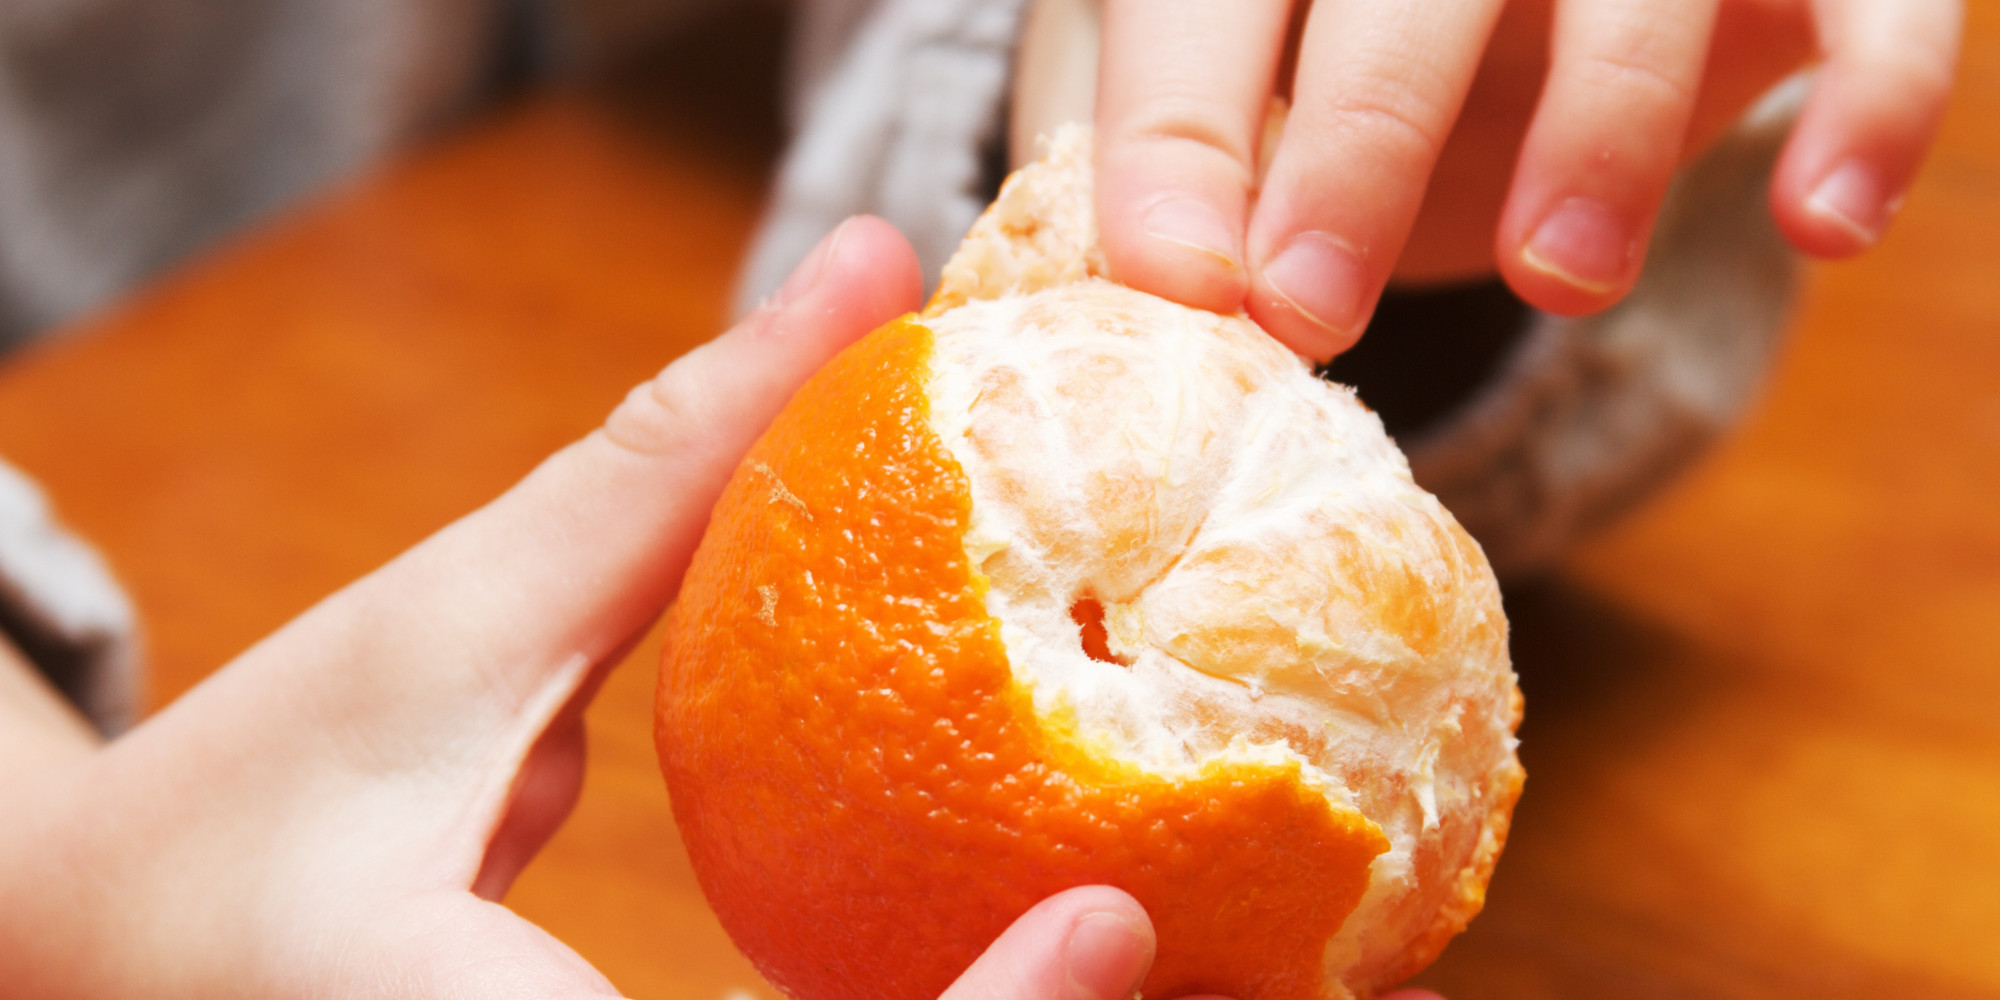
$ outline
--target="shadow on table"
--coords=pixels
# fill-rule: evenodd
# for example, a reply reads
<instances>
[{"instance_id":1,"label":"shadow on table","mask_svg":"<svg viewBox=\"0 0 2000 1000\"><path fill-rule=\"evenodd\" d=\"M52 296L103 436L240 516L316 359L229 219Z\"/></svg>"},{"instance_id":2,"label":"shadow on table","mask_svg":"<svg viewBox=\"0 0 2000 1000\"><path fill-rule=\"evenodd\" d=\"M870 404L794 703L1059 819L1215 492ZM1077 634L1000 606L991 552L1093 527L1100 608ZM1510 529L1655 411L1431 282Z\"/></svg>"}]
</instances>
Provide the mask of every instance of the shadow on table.
<instances>
[{"instance_id":1,"label":"shadow on table","mask_svg":"<svg viewBox=\"0 0 2000 1000\"><path fill-rule=\"evenodd\" d=\"M1685 840L1666 835L1631 808L1630 797L1680 796L1675 808L1701 809L1702 788L1645 786L1646 758L1678 739L1705 713L1736 698L1746 682L1722 655L1696 647L1674 632L1559 576L1508 591L1514 661L1527 701L1520 754L1530 777L1483 913L1416 982L1458 1000L1489 998L1771 998L1987 997L1985 992L1876 963L1789 921L1724 876Z\"/></svg>"}]
</instances>

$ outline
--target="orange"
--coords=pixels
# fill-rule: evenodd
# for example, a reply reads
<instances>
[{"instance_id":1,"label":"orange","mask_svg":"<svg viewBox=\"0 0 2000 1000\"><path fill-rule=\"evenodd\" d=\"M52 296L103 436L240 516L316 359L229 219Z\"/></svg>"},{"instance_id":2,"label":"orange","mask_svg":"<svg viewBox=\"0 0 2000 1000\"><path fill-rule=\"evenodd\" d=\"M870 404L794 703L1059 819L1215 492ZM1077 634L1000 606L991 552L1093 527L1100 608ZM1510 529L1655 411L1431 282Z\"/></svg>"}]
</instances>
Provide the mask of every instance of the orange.
<instances>
[{"instance_id":1,"label":"orange","mask_svg":"<svg viewBox=\"0 0 2000 1000\"><path fill-rule=\"evenodd\" d=\"M722 496L672 612L658 708L659 749L682 835L706 895L735 941L778 987L803 1000L935 997L1013 920L1044 896L1083 883L1121 886L1148 908L1160 941L1145 997L1217 992L1248 1000L1367 996L1424 966L1478 909L1522 778L1511 739L1519 708L1495 586L1475 543L1415 484L1377 422L1345 391L1322 384L1246 320L1200 314L1103 281L1088 215L1087 140L1070 133L1047 162L1016 176L955 260L930 310L875 331L808 381L746 458Z\"/></svg>"}]
</instances>

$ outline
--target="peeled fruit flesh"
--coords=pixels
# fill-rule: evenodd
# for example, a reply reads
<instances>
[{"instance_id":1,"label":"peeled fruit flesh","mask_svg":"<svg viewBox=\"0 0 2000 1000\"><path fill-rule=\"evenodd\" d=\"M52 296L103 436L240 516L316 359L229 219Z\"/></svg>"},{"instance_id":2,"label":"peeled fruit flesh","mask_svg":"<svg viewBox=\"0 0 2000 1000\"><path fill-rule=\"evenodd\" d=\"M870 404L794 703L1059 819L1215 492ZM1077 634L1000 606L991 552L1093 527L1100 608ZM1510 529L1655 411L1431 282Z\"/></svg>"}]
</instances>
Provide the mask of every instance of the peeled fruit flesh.
<instances>
[{"instance_id":1,"label":"peeled fruit flesh","mask_svg":"<svg viewBox=\"0 0 2000 1000\"><path fill-rule=\"evenodd\" d=\"M1522 781L1513 735L1521 710L1497 588L1478 546L1412 478L1378 421L1348 390L1327 384L1247 319L1196 311L1107 281L1090 211L1088 133L1065 129L1044 160L1014 175L953 260L930 307L872 333L806 383L727 485L671 615L657 711L659 751L690 860L725 929L774 984L800 1000L926 1000L939 994L1007 925L1041 898L1074 885L1111 884L1131 892L1151 914L1160 943L1145 998L1216 992L1247 1000L1367 997L1422 969L1479 909Z\"/></svg>"}]
</instances>

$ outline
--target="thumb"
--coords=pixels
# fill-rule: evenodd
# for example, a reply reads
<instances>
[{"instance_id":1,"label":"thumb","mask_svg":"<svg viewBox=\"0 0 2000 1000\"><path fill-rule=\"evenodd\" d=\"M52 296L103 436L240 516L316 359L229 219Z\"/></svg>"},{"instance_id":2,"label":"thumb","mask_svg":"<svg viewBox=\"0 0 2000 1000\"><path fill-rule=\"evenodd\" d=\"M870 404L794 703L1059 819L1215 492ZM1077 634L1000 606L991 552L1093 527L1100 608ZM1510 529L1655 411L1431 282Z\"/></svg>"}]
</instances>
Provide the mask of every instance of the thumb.
<instances>
[{"instance_id":1,"label":"thumb","mask_svg":"<svg viewBox=\"0 0 2000 1000\"><path fill-rule=\"evenodd\" d=\"M202 698L236 718L263 719L270 738L304 759L292 762L380 794L387 774L415 778L415 808L446 825L431 830L476 853L453 855L461 866L476 866L529 748L602 666L645 628L673 596L722 487L742 455L801 383L833 355L878 325L919 305L920 276L909 244L888 223L864 216L847 221L821 243L775 297L726 334L683 357L629 394L603 427L551 457L507 493L319 605L245 654L182 715L199 728ZM420 863L436 858L419 830L403 841ZM338 802L343 790L318 788L311 794Z\"/></svg>"},{"instance_id":2,"label":"thumb","mask_svg":"<svg viewBox=\"0 0 2000 1000\"><path fill-rule=\"evenodd\" d=\"M945 992L941 1000L1130 1000L1152 966L1156 941L1153 928L1143 908L1127 893L1104 885L1075 888L1049 897L1018 919Z\"/></svg>"}]
</instances>

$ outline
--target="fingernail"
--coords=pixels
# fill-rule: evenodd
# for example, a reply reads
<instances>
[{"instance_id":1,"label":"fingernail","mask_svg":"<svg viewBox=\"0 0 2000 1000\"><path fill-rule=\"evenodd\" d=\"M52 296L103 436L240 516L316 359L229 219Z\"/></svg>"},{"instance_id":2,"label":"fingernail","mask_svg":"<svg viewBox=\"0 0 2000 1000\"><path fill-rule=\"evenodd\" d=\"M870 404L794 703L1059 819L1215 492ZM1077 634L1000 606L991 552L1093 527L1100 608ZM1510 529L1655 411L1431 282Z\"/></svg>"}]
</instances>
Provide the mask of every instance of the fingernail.
<instances>
[{"instance_id":1,"label":"fingernail","mask_svg":"<svg viewBox=\"0 0 2000 1000\"><path fill-rule=\"evenodd\" d=\"M1592 198L1572 197L1561 202L1534 231L1521 253L1524 263L1567 284L1600 296L1615 291L1622 283L1634 253L1632 237L1622 219L1609 206Z\"/></svg>"},{"instance_id":2,"label":"fingernail","mask_svg":"<svg viewBox=\"0 0 2000 1000\"><path fill-rule=\"evenodd\" d=\"M1859 161L1849 160L1821 180L1804 202L1807 211L1848 231L1863 246L1872 245L1879 239L1895 206L1886 198L1876 172Z\"/></svg>"},{"instance_id":3,"label":"fingernail","mask_svg":"<svg viewBox=\"0 0 2000 1000\"><path fill-rule=\"evenodd\" d=\"M1072 925L1065 946L1069 1000L1129 1000L1138 989L1149 966L1151 958L1145 937L1137 926L1116 913L1100 911L1084 914Z\"/></svg>"},{"instance_id":4,"label":"fingernail","mask_svg":"<svg viewBox=\"0 0 2000 1000\"><path fill-rule=\"evenodd\" d=\"M1322 232L1307 232L1293 238L1282 252L1262 268L1264 280L1292 311L1323 332L1326 351L1306 351L1319 357L1347 344L1360 321L1365 291L1365 273L1357 256L1344 243Z\"/></svg>"},{"instance_id":5,"label":"fingernail","mask_svg":"<svg viewBox=\"0 0 2000 1000\"><path fill-rule=\"evenodd\" d=\"M769 302L772 307L781 308L799 300L813 289L822 277L834 255L844 232L851 223L851 219L843 222L821 240L788 277Z\"/></svg>"},{"instance_id":6,"label":"fingernail","mask_svg":"<svg viewBox=\"0 0 2000 1000\"><path fill-rule=\"evenodd\" d=\"M1217 258L1232 269L1238 266L1237 236L1215 209L1207 203L1191 197L1177 197L1156 204L1145 212L1141 219L1141 230L1148 236Z\"/></svg>"}]
</instances>

